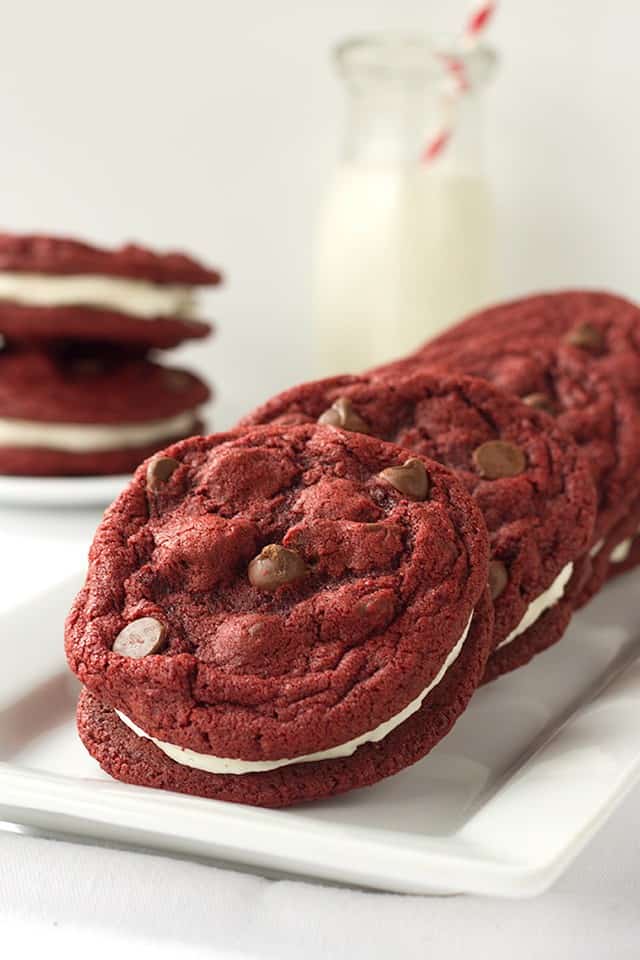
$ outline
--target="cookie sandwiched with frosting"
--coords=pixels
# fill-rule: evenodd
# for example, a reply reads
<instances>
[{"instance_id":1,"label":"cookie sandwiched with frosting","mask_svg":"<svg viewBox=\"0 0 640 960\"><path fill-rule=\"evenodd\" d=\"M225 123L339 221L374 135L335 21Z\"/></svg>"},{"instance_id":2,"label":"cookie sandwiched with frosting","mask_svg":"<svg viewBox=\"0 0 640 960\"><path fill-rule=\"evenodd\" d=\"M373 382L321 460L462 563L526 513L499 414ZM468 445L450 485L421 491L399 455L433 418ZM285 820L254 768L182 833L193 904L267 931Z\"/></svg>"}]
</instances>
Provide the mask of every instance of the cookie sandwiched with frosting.
<instances>
[{"instance_id":1,"label":"cookie sandwiched with frosting","mask_svg":"<svg viewBox=\"0 0 640 960\"><path fill-rule=\"evenodd\" d=\"M67 343L47 352L14 346L0 351L0 473L29 476L71 476L128 473L161 446L202 430L201 407L211 395L208 387L198 378L183 370L162 366L138 355L102 345L98 351L92 345Z\"/></svg>"},{"instance_id":2,"label":"cookie sandwiched with frosting","mask_svg":"<svg viewBox=\"0 0 640 960\"><path fill-rule=\"evenodd\" d=\"M585 553L592 539L596 502L592 476L573 439L548 416L482 380L434 371L377 379L373 377L341 377L304 384L277 395L244 419L243 424L286 423L316 421L350 432L362 431L399 445L412 453L434 459L455 471L483 513L491 538L490 584L495 607L494 647L485 676L489 679L521 665L563 636L590 567ZM411 484L410 472L405 472L405 485Z\"/></svg>"},{"instance_id":3,"label":"cookie sandwiched with frosting","mask_svg":"<svg viewBox=\"0 0 640 960\"><path fill-rule=\"evenodd\" d=\"M566 364L594 372L604 379L617 391L630 391L640 414L640 307L630 300L606 291L592 290L570 290L541 294L509 302L470 316L436 342L455 342L489 329L502 334L523 334L532 339L552 337ZM600 542L600 551L595 564L611 577L632 568L640 561L640 482L631 501L626 504L627 513Z\"/></svg>"},{"instance_id":4,"label":"cookie sandwiched with frosting","mask_svg":"<svg viewBox=\"0 0 640 960\"><path fill-rule=\"evenodd\" d=\"M632 301L602 290L569 290L533 295L495 305L467 317L409 356L377 370L384 376L436 363L446 368L484 376L554 415L576 438L590 458L600 496L600 501L592 554L593 571L583 598L587 601L607 577L630 568L640 556L640 543L636 544L638 524L634 524L639 511L638 448L640 433L640 308Z\"/></svg>"},{"instance_id":5,"label":"cookie sandwiched with frosting","mask_svg":"<svg viewBox=\"0 0 640 960\"><path fill-rule=\"evenodd\" d=\"M0 335L9 340L45 342L64 339L106 341L160 348L172 347L187 339L206 337L211 331L210 325L199 319L196 292L199 287L216 285L221 282L221 274L184 253L161 253L133 244L114 249L102 248L68 238L50 236L0 234Z\"/></svg>"},{"instance_id":6,"label":"cookie sandwiched with frosting","mask_svg":"<svg viewBox=\"0 0 640 960\"><path fill-rule=\"evenodd\" d=\"M483 377L532 406L549 413L562 428L571 434L589 463L598 497L595 528L589 551L592 568L581 597L581 604L585 603L597 592L609 575L611 553L621 541L618 532L625 522L637 497L640 462L640 415L637 401L632 392L600 372L573 360L567 351L559 351L554 339L509 338L488 334L465 344L445 342L425 346L418 354L376 370L376 375L386 379L433 367L448 371Z\"/></svg>"},{"instance_id":7,"label":"cookie sandwiched with frosting","mask_svg":"<svg viewBox=\"0 0 640 960\"><path fill-rule=\"evenodd\" d=\"M105 515L91 549L87 580L66 622L66 651L70 667L85 686L78 707L78 730L86 747L108 773L127 782L242 803L281 807L371 785L421 759L451 728L481 680L492 645L493 610L487 585L489 542L481 512L461 481L441 464L378 439L324 424L256 427L182 441L145 463Z\"/></svg>"}]
</instances>

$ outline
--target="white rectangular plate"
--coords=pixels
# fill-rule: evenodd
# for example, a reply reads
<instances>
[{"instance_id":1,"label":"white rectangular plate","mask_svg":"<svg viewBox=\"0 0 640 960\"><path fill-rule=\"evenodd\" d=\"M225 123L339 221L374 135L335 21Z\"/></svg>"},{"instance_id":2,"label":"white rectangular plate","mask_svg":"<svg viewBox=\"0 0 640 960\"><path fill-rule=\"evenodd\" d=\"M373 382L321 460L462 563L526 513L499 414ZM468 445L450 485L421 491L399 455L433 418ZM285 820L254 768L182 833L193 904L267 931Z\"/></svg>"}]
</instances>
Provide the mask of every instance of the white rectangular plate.
<instances>
[{"instance_id":1,"label":"white rectangular plate","mask_svg":"<svg viewBox=\"0 0 640 960\"><path fill-rule=\"evenodd\" d=\"M124 785L108 779L85 752L75 734L73 717L77 688L66 672L62 648L62 622L81 578L74 579L0 619L0 820L91 839L95 838L395 891L419 893L467 892L517 897L539 894L560 875L640 775L640 661L640 631L634 611L640 575L637 571L610 585L574 622L565 639L526 667L478 691L469 708L448 738L418 765L374 787L331 800L284 811L261 810Z\"/></svg>"}]
</instances>

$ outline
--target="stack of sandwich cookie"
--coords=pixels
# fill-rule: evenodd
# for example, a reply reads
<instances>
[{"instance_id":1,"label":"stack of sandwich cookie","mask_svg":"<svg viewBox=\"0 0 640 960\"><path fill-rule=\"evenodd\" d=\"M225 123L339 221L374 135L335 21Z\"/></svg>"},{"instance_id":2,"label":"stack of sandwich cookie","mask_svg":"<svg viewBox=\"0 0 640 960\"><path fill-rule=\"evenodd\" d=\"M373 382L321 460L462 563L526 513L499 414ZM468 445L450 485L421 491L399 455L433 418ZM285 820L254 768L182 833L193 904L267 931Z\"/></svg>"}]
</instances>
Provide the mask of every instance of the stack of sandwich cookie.
<instances>
[{"instance_id":1,"label":"stack of sandwich cookie","mask_svg":"<svg viewBox=\"0 0 640 960\"><path fill-rule=\"evenodd\" d=\"M404 447L408 452L434 458L456 472L482 511L491 539L490 585L495 606L494 651L487 666L486 680L525 664L532 656L559 640L567 626L589 571L588 547L592 539L596 502L592 476L573 439L548 416L481 380L433 372L379 380L373 377L339 377L301 385L273 398L242 421L243 425L316 421L348 431L371 434Z\"/></svg>"},{"instance_id":2,"label":"stack of sandwich cookie","mask_svg":"<svg viewBox=\"0 0 640 960\"><path fill-rule=\"evenodd\" d=\"M0 472L19 475L85 475L129 472L154 450L203 428L198 407L210 397L206 385L185 371L164 367L148 359L150 349L171 347L188 338L208 336L211 327L195 318L195 287L220 283L219 273L180 253L161 254L133 245L110 251L65 238L0 235L0 335L4 341L0 356Z\"/></svg>"},{"instance_id":3,"label":"stack of sandwich cookie","mask_svg":"<svg viewBox=\"0 0 640 960\"><path fill-rule=\"evenodd\" d=\"M493 610L487 585L489 541L482 514L460 479L440 464L399 447L364 434L311 424L251 428L177 443L141 466L127 489L108 510L93 542L87 579L66 623L66 649L70 666L85 686L78 708L79 733L88 750L111 775L128 782L263 806L284 806L370 785L420 759L450 730L482 678L493 641Z\"/></svg>"}]
</instances>

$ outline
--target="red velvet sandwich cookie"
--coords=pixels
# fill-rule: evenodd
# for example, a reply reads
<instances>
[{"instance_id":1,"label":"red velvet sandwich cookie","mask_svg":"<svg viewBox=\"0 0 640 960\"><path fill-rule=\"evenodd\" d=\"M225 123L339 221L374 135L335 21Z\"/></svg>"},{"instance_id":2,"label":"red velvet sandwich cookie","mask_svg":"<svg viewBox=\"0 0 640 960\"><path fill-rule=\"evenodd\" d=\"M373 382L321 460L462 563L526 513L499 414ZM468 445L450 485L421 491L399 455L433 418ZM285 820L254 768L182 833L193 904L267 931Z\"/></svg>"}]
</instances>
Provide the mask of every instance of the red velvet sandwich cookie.
<instances>
[{"instance_id":1,"label":"red velvet sandwich cookie","mask_svg":"<svg viewBox=\"0 0 640 960\"><path fill-rule=\"evenodd\" d=\"M595 373L607 382L615 395L630 391L640 414L640 307L625 298L603 291L587 290L570 290L535 295L499 304L469 316L417 352L416 356L428 360L443 352L450 358L457 349L466 357L470 345L489 338L504 338L503 343L509 343L515 339L551 344L557 355L557 363L576 379ZM640 485L636 483L624 499L616 503L620 520L604 517L594 549L594 586L605 577L628 569L640 551L630 549L629 530L633 525L634 511L631 501L640 495ZM622 538L616 541L614 531ZM613 558L608 570L609 555Z\"/></svg>"},{"instance_id":2,"label":"red velvet sandwich cookie","mask_svg":"<svg viewBox=\"0 0 640 960\"><path fill-rule=\"evenodd\" d=\"M458 342L443 341L425 345L416 354L376 370L377 376L394 379L412 371L434 367L486 378L501 388L520 397L528 404L550 413L561 427L572 435L589 461L598 496L598 506L592 546L592 572L583 591L583 602L589 599L603 583L608 573L608 549L614 546L610 534L626 518L637 495L640 464L640 417L635 396L629 389L618 385L601 371L590 366L572 349L559 349L557 339L538 337L521 337L479 332L476 337L470 337Z\"/></svg>"},{"instance_id":3,"label":"red velvet sandwich cookie","mask_svg":"<svg viewBox=\"0 0 640 960\"><path fill-rule=\"evenodd\" d=\"M625 298L604 291L571 290L535 295L498 305L470 316L437 339L436 343L452 344L483 336L489 332L510 337L523 335L531 340L535 338L553 339L562 362L577 370L581 365L605 378L616 391L631 390L640 413L640 307ZM636 511L632 504L627 504L628 514L614 527L619 537L618 541L610 532L606 537L597 566L606 566L607 557L611 559L610 576L630 568L640 556L640 542L637 549L632 549L638 524L634 525ZM640 483L636 483L634 496L640 496Z\"/></svg>"},{"instance_id":4,"label":"red velvet sandwich cookie","mask_svg":"<svg viewBox=\"0 0 640 960\"><path fill-rule=\"evenodd\" d=\"M392 445L364 435L313 425L257 428L182 441L140 467L128 487L108 510L92 545L87 580L66 622L66 650L70 666L85 686L78 713L79 732L86 746L107 772L122 780L214 798L268 806L283 806L370 785L420 759L449 731L481 679L491 646L492 609L487 587L488 535L480 512L460 481L441 465Z\"/></svg>"},{"instance_id":5,"label":"red velvet sandwich cookie","mask_svg":"<svg viewBox=\"0 0 640 960\"><path fill-rule=\"evenodd\" d=\"M41 341L68 339L111 341L164 348L173 346L186 339L208 336L210 326L197 319L194 289L199 286L219 284L221 275L183 253L159 253L134 245L108 250L65 238L31 235L20 236L0 234L0 332L6 339Z\"/></svg>"},{"instance_id":6,"label":"red velvet sandwich cookie","mask_svg":"<svg viewBox=\"0 0 640 960\"><path fill-rule=\"evenodd\" d=\"M483 512L491 538L490 579L495 607L494 654L489 662L489 678L527 662L535 654L558 640L567 626L587 572L584 554L591 540L595 514L595 492L589 469L570 436L559 428L551 418L481 380L433 372L382 381L369 377L341 377L304 384L273 398L243 421L249 423L308 421L329 422L350 431L364 431L438 461L456 471Z\"/></svg>"},{"instance_id":7,"label":"red velvet sandwich cookie","mask_svg":"<svg viewBox=\"0 0 640 960\"><path fill-rule=\"evenodd\" d=\"M144 459L166 443L202 431L199 408L209 398L209 389L200 379L184 371L161 366L134 355L128 356L117 350L93 352L86 346L69 345L49 352L12 348L0 352L0 473L44 476L122 473L131 471Z\"/></svg>"}]
</instances>

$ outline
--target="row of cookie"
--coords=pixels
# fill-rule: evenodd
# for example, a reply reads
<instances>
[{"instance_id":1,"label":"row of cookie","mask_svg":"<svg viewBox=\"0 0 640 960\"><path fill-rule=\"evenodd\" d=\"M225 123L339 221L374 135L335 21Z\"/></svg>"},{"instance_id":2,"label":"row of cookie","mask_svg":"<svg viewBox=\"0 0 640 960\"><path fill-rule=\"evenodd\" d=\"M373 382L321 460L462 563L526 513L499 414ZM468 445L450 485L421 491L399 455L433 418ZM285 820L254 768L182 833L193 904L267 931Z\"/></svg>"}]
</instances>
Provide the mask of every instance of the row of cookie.
<instances>
[{"instance_id":1,"label":"row of cookie","mask_svg":"<svg viewBox=\"0 0 640 960\"><path fill-rule=\"evenodd\" d=\"M546 414L478 378L420 372L391 378L344 377L301 385L269 401L229 434L183 441L142 465L128 488L109 511L95 537L86 584L68 619L65 644L70 665L85 686L78 709L79 732L88 750L110 774L125 781L215 798L278 807L369 785L416 762L446 735L479 684L522 664L561 637L584 586L596 515L596 494L590 469L574 440Z\"/></svg>"},{"instance_id":2,"label":"row of cookie","mask_svg":"<svg viewBox=\"0 0 640 960\"><path fill-rule=\"evenodd\" d=\"M124 780L222 799L276 806L322 797L374 782L418 760L451 728L477 684L520 665L561 637L575 607L598 587L606 573L609 543L628 514L638 447L637 413L630 396L574 353L591 334L575 310L566 349L557 342L504 343L508 327L495 331L495 349L474 348L478 363L492 357L505 377L523 376L521 388L507 391L485 380L431 368L424 352L459 357L460 346L424 347L419 355L364 377L335 378L293 388L251 413L235 434L185 441L141 467L128 491L115 504L98 533L86 585L67 623L69 662L85 685L77 716L84 744L108 772ZM633 350L611 350L622 364L634 370Z\"/></svg>"},{"instance_id":3,"label":"row of cookie","mask_svg":"<svg viewBox=\"0 0 640 960\"><path fill-rule=\"evenodd\" d=\"M74 475L128 472L160 446L202 429L199 407L210 396L206 384L186 371L165 367L148 358L150 349L171 347L188 338L208 336L211 327L196 319L195 287L220 282L220 275L181 253L161 254L132 245L109 251L62 237L0 235L0 333L4 342L0 357L0 473L23 475Z\"/></svg>"}]
</instances>

